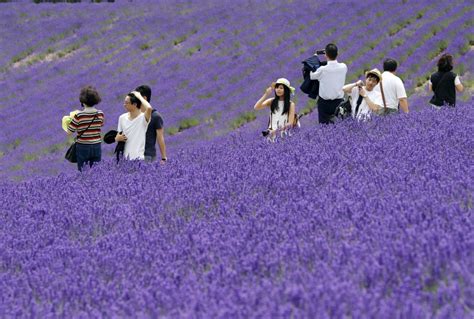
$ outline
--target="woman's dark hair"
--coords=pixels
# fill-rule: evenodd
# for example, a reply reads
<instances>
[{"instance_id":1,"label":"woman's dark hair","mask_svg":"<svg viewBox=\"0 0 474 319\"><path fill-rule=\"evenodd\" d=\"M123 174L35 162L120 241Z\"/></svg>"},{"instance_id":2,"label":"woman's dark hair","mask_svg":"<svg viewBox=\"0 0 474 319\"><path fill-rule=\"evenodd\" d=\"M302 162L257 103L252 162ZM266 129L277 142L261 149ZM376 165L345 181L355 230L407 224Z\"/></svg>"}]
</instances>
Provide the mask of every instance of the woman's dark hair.
<instances>
[{"instance_id":1,"label":"woman's dark hair","mask_svg":"<svg viewBox=\"0 0 474 319\"><path fill-rule=\"evenodd\" d=\"M91 86L87 86L83 88L82 87L79 97L81 104L84 104L91 107L101 102L101 98L99 94L95 88Z\"/></svg>"},{"instance_id":2,"label":"woman's dark hair","mask_svg":"<svg viewBox=\"0 0 474 319\"><path fill-rule=\"evenodd\" d=\"M289 114L290 106L291 102L290 101L290 90L286 85L280 84L276 84L275 88L280 87L278 86L283 86L284 90L284 106L282 115L283 114ZM271 113L275 113L278 108L279 97L278 97L275 92L275 97L271 103Z\"/></svg>"},{"instance_id":3,"label":"woman's dark hair","mask_svg":"<svg viewBox=\"0 0 474 319\"><path fill-rule=\"evenodd\" d=\"M446 53L441 56L437 64L438 70L440 72L448 72L452 70L453 68L453 59L452 55Z\"/></svg>"},{"instance_id":4,"label":"woman's dark hair","mask_svg":"<svg viewBox=\"0 0 474 319\"><path fill-rule=\"evenodd\" d=\"M141 106L141 101L132 93L127 94L128 98L129 96L130 102L132 105L135 104L139 110Z\"/></svg>"}]
</instances>

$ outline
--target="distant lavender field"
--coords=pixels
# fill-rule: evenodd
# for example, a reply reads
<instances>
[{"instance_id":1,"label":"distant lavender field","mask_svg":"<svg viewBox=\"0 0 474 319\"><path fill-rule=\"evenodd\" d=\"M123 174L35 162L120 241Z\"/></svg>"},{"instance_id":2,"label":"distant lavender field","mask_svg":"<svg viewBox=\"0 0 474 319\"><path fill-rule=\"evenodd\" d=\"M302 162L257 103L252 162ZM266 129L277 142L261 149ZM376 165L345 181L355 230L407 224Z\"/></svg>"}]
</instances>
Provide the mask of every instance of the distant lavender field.
<instances>
[{"instance_id":1,"label":"distant lavender field","mask_svg":"<svg viewBox=\"0 0 474 319\"><path fill-rule=\"evenodd\" d=\"M113 4L0 4L0 317L87 317L308 318L472 318L474 314L474 253L473 226L474 156L473 49L473 5L468 1L365 1L336 3L323 1L203 1L119 1ZM303 118L303 127L271 144L259 136L269 114L252 112L252 106L272 80L285 75L297 87L301 82L301 61L329 42L335 42L341 49L340 60L349 65L348 82L361 77L365 69L380 67L383 57L391 56L401 61L399 73L407 87L412 112L361 123L346 121L333 126L318 126L316 110ZM62 158L69 142L60 126L61 117L78 106L77 96L82 85L94 84L104 96L100 108L107 114L105 131L116 127L118 116L123 112L122 99L129 90L146 82L154 89L152 104L164 115L170 159L166 165L113 161L110 146L104 146L104 161L81 174ZM436 58L445 51L456 56L456 69L467 89L456 108L437 111L427 107L426 79L436 68ZM316 104L298 91L294 98L299 111L311 112Z\"/></svg>"},{"instance_id":2,"label":"distant lavender field","mask_svg":"<svg viewBox=\"0 0 474 319\"><path fill-rule=\"evenodd\" d=\"M382 68L382 59L389 56L400 60L399 74L405 82L413 111L427 106L426 83L429 74L435 71L436 57L443 52L451 52L456 58L456 72L472 87L474 28L473 22L474 8L470 1L369 1L346 2L308 1L230 1L204 0L200 1L142 1L132 3L124 1L112 4L2 4L0 30L0 123L2 130L0 137L0 162L1 176L16 180L52 175L74 168L62 158L69 142L60 126L61 117L79 107L78 94L81 87L88 84L96 86L104 97L100 106L107 116L105 130L116 128L118 116L124 112L122 101L125 94L140 84L147 83L154 89L153 104L164 115L171 158L181 149L200 144L225 133L255 117L252 107L269 83L279 77L287 77L296 88L301 82L301 61L329 42L335 42L340 48L340 60L349 66L348 82L362 77L363 71L375 67ZM294 99L300 112L312 110L316 104L298 91ZM256 131L265 126L267 115L263 111L247 129ZM459 99L471 100L471 90ZM307 122L317 123L312 115ZM103 147L110 154L112 147Z\"/></svg>"}]
</instances>

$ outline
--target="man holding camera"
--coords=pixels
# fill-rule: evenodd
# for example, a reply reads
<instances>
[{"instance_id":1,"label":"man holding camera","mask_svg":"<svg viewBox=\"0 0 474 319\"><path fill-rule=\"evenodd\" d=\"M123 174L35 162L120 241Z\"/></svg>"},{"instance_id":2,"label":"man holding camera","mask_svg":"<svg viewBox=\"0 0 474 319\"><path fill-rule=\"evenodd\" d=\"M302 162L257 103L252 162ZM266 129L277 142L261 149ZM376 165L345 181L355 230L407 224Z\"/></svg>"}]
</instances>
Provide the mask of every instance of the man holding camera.
<instances>
[{"instance_id":1,"label":"man holding camera","mask_svg":"<svg viewBox=\"0 0 474 319\"><path fill-rule=\"evenodd\" d=\"M359 121L364 121L369 120L372 114L381 114L383 107L383 99L381 93L373 88L381 82L382 75L378 69L374 69L366 73L366 80L365 84L360 80L354 83L345 85L342 91L351 95L352 116Z\"/></svg>"},{"instance_id":2,"label":"man holding camera","mask_svg":"<svg viewBox=\"0 0 474 319\"><path fill-rule=\"evenodd\" d=\"M324 51L319 51L316 53L324 53L327 59L327 65L320 66L316 71L310 73L310 80L319 80L320 84L319 88L318 111L319 123L327 124L332 123L332 119L338 106L343 99L344 93L342 89L345 83L347 68L346 64L340 63L336 60L338 53L338 49L335 44L329 43L326 47Z\"/></svg>"}]
</instances>

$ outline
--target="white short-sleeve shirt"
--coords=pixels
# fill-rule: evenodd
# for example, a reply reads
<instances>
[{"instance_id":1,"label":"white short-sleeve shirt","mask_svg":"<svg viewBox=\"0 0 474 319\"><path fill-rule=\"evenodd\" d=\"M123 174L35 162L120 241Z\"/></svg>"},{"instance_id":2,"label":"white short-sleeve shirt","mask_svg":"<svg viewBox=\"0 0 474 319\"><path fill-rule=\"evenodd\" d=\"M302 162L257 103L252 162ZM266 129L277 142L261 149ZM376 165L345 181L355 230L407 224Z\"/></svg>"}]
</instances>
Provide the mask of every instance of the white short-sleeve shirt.
<instances>
[{"instance_id":1,"label":"white short-sleeve shirt","mask_svg":"<svg viewBox=\"0 0 474 319\"><path fill-rule=\"evenodd\" d=\"M357 101L359 97L359 90L357 86L352 89L351 94L352 117L360 121L369 120L371 116L372 112L367 104L365 99L363 99L359 107L358 113L355 114L356 111ZM383 107L383 102L382 97L380 92L374 89L371 91L366 90L366 94L371 101L377 105Z\"/></svg>"},{"instance_id":2,"label":"white short-sleeve shirt","mask_svg":"<svg viewBox=\"0 0 474 319\"><path fill-rule=\"evenodd\" d=\"M117 131L122 132L127 138L125 145L124 153L124 157L130 160L138 159L143 160L144 158L145 145L146 137L146 133L148 125L144 113L142 113L131 121L129 117L129 113L123 113L119 118Z\"/></svg>"},{"instance_id":3,"label":"white short-sleeve shirt","mask_svg":"<svg viewBox=\"0 0 474 319\"><path fill-rule=\"evenodd\" d=\"M398 109L399 99L403 98L407 98L406 89L405 91L404 85L401 79L397 76L391 72L385 71L382 75L382 81L385 98L387 108ZM376 91L381 92L379 83L375 88Z\"/></svg>"}]
</instances>

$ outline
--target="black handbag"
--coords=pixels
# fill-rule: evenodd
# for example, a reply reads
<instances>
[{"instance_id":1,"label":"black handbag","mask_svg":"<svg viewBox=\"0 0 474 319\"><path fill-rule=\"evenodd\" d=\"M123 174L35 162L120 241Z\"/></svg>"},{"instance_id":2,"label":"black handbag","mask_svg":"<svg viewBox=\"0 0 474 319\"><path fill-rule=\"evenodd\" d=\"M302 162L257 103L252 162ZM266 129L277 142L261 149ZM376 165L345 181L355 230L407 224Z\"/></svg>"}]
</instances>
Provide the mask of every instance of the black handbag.
<instances>
[{"instance_id":1,"label":"black handbag","mask_svg":"<svg viewBox=\"0 0 474 319\"><path fill-rule=\"evenodd\" d=\"M68 149L66 152L65 157L69 162L73 163L77 163L76 146L76 142L74 142Z\"/></svg>"},{"instance_id":2,"label":"black handbag","mask_svg":"<svg viewBox=\"0 0 474 319\"><path fill-rule=\"evenodd\" d=\"M87 128L79 135L78 134L74 142L68 149L66 152L65 157L69 162L73 163L77 163L77 156L76 149L77 139L81 137L83 133L87 131L90 127L97 117L98 113L97 113L89 124Z\"/></svg>"}]
</instances>

